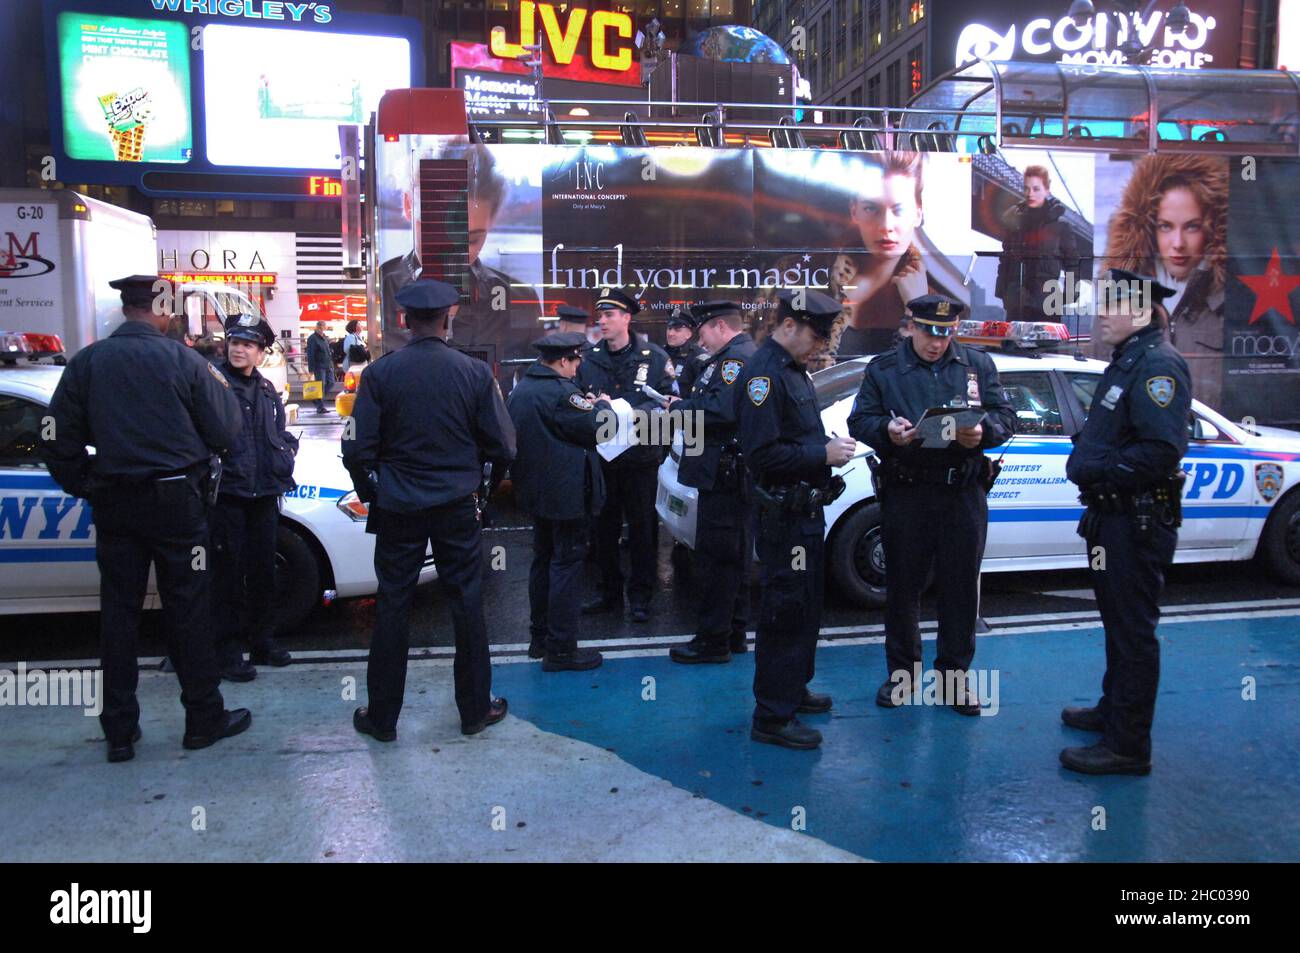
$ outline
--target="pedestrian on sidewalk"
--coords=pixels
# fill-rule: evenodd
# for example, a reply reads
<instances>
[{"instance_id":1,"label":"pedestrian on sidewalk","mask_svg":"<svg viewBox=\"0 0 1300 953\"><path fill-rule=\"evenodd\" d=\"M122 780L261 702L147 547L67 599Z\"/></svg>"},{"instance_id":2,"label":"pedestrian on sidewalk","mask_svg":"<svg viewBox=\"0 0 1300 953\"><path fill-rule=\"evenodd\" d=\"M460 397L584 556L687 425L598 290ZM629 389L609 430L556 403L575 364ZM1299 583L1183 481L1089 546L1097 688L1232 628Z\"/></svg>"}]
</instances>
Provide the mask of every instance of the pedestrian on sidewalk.
<instances>
[{"instance_id":1,"label":"pedestrian on sidewalk","mask_svg":"<svg viewBox=\"0 0 1300 953\"><path fill-rule=\"evenodd\" d=\"M322 386L321 396L316 402L316 414L326 414L325 401L329 396L335 380L333 357L331 351L331 344L327 331L328 327L326 322L318 321L313 334L309 336L307 344L307 360L309 373L312 378L321 382Z\"/></svg>"}]
</instances>

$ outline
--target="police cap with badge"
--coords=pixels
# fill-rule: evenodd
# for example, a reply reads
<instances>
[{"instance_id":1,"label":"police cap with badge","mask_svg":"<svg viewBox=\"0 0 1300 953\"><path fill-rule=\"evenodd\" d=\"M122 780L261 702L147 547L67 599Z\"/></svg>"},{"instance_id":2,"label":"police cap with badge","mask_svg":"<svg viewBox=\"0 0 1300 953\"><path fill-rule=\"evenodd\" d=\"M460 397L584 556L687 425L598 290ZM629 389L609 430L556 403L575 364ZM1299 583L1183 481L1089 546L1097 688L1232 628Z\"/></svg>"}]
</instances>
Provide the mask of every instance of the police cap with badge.
<instances>
[{"instance_id":1,"label":"police cap with badge","mask_svg":"<svg viewBox=\"0 0 1300 953\"><path fill-rule=\"evenodd\" d=\"M120 292L123 307L130 307L151 309L157 295L171 297L174 293L174 286L173 282L158 275L132 275L109 282L110 287Z\"/></svg>"},{"instance_id":2,"label":"police cap with badge","mask_svg":"<svg viewBox=\"0 0 1300 953\"><path fill-rule=\"evenodd\" d=\"M834 321L843 309L840 302L823 293L807 289L787 290L779 291L778 322L790 317L800 323L809 325L817 336L824 340L830 337Z\"/></svg>"},{"instance_id":3,"label":"police cap with badge","mask_svg":"<svg viewBox=\"0 0 1300 953\"><path fill-rule=\"evenodd\" d=\"M566 304L562 304L556 307L555 316L543 318L543 320L557 320L561 326L568 325L577 325L585 329L590 322L590 316L586 310L578 307Z\"/></svg>"},{"instance_id":4,"label":"police cap with badge","mask_svg":"<svg viewBox=\"0 0 1300 953\"><path fill-rule=\"evenodd\" d=\"M597 311L609 309L621 309L631 315L636 315L641 309L636 299L617 288L605 287L601 289L595 306Z\"/></svg>"},{"instance_id":5,"label":"police cap with badge","mask_svg":"<svg viewBox=\"0 0 1300 953\"><path fill-rule=\"evenodd\" d=\"M699 324L694 318L690 310L686 309L678 308L674 310L667 323L667 329L680 328L685 328L694 331Z\"/></svg>"},{"instance_id":6,"label":"police cap with badge","mask_svg":"<svg viewBox=\"0 0 1300 953\"><path fill-rule=\"evenodd\" d=\"M433 279L420 279L404 286L395 294L394 300L407 314L408 320L429 321L438 319L445 310L459 303L460 295L456 288L448 283Z\"/></svg>"},{"instance_id":7,"label":"police cap with badge","mask_svg":"<svg viewBox=\"0 0 1300 953\"><path fill-rule=\"evenodd\" d=\"M967 308L963 303L942 295L929 294L912 299L906 304L907 315L917 328L932 336L949 337L955 333L960 318Z\"/></svg>"},{"instance_id":8,"label":"police cap with badge","mask_svg":"<svg viewBox=\"0 0 1300 953\"><path fill-rule=\"evenodd\" d=\"M548 362L557 361L566 357L579 357L582 349L587 343L585 335L574 332L553 332L533 342L532 346L541 353L541 359Z\"/></svg>"},{"instance_id":9,"label":"police cap with badge","mask_svg":"<svg viewBox=\"0 0 1300 953\"><path fill-rule=\"evenodd\" d=\"M1117 304L1122 301L1129 302L1131 309L1138 312L1147 310L1154 305L1161 305L1163 311L1163 300L1176 294L1175 290L1164 285L1153 277L1142 275L1121 268L1111 268L1107 273L1107 281L1102 291L1101 300L1108 304Z\"/></svg>"},{"instance_id":10,"label":"police cap with badge","mask_svg":"<svg viewBox=\"0 0 1300 953\"><path fill-rule=\"evenodd\" d=\"M690 315L694 322L694 326L698 328L710 321L731 314L742 314L742 308L740 304L731 300L721 300L698 303L690 308Z\"/></svg>"},{"instance_id":11,"label":"police cap with badge","mask_svg":"<svg viewBox=\"0 0 1300 953\"><path fill-rule=\"evenodd\" d=\"M253 315L243 314L230 319L225 326L225 330L228 341L242 340L251 342L264 349L271 347L275 341L275 334L269 323L264 319Z\"/></svg>"}]
</instances>

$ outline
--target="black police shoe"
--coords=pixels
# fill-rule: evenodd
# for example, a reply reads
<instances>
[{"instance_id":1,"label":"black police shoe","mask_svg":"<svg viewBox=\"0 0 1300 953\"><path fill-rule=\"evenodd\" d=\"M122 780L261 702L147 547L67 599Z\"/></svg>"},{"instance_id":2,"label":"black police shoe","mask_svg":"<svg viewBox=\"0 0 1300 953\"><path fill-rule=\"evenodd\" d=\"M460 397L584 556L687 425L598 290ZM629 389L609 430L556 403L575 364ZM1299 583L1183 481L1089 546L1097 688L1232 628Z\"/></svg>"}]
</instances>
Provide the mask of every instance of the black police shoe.
<instances>
[{"instance_id":1,"label":"black police shoe","mask_svg":"<svg viewBox=\"0 0 1300 953\"><path fill-rule=\"evenodd\" d=\"M1061 720L1065 725L1082 731L1105 732L1105 722L1099 708L1095 707L1067 707L1061 711Z\"/></svg>"},{"instance_id":2,"label":"black police shoe","mask_svg":"<svg viewBox=\"0 0 1300 953\"><path fill-rule=\"evenodd\" d=\"M528 657L532 659L540 659L546 656L545 640L530 640L528 651Z\"/></svg>"},{"instance_id":3,"label":"black police shoe","mask_svg":"<svg viewBox=\"0 0 1300 953\"><path fill-rule=\"evenodd\" d=\"M369 736L380 742L391 742L396 740L397 734L395 728L389 729L381 729L376 726L371 719L367 707L359 707L354 711L353 724L356 731Z\"/></svg>"},{"instance_id":4,"label":"black police shoe","mask_svg":"<svg viewBox=\"0 0 1300 953\"><path fill-rule=\"evenodd\" d=\"M672 661L683 664L717 664L726 663L731 660L731 653L726 645L702 641L696 638L684 644L670 648L669 656Z\"/></svg>"},{"instance_id":5,"label":"black police shoe","mask_svg":"<svg viewBox=\"0 0 1300 953\"><path fill-rule=\"evenodd\" d=\"M542 664L542 668L545 672L568 671L581 671L593 669L599 667L603 661L603 657L599 651L586 648L576 648L570 653L557 653L547 652Z\"/></svg>"},{"instance_id":6,"label":"black police shoe","mask_svg":"<svg viewBox=\"0 0 1300 953\"><path fill-rule=\"evenodd\" d=\"M951 703L950 707L959 714L967 716L976 716L980 715L982 708L981 702L974 688L968 688L960 697Z\"/></svg>"},{"instance_id":7,"label":"black police shoe","mask_svg":"<svg viewBox=\"0 0 1300 953\"><path fill-rule=\"evenodd\" d=\"M133 745L141 740L142 732L137 724L129 741L114 745L110 744L108 748L107 759L109 763L120 763L134 759L134 749Z\"/></svg>"},{"instance_id":8,"label":"black police shoe","mask_svg":"<svg viewBox=\"0 0 1300 953\"><path fill-rule=\"evenodd\" d=\"M599 614L609 612L621 611L623 606L622 600L598 596L582 604L581 609L582 614Z\"/></svg>"},{"instance_id":9,"label":"black police shoe","mask_svg":"<svg viewBox=\"0 0 1300 953\"><path fill-rule=\"evenodd\" d=\"M183 747L188 750L196 750L208 747L219 741L244 732L251 724L251 713L247 708L223 711L222 719L211 733L203 734L185 734L183 738Z\"/></svg>"},{"instance_id":10,"label":"black police shoe","mask_svg":"<svg viewBox=\"0 0 1300 953\"><path fill-rule=\"evenodd\" d=\"M891 708L904 707L905 702L895 700L894 692L898 685L892 678L886 680L878 689L875 700L876 704L880 707L885 708Z\"/></svg>"},{"instance_id":11,"label":"black police shoe","mask_svg":"<svg viewBox=\"0 0 1300 953\"><path fill-rule=\"evenodd\" d=\"M220 674L222 679L233 682L248 682L256 679L257 671L252 664L241 657L238 662L229 663L222 667Z\"/></svg>"},{"instance_id":12,"label":"black police shoe","mask_svg":"<svg viewBox=\"0 0 1300 953\"><path fill-rule=\"evenodd\" d=\"M1150 759L1125 756L1114 753L1103 744L1099 743L1090 746L1065 748L1060 753L1060 762L1066 768L1077 772L1094 775L1105 775L1116 774L1145 776L1149 774L1151 769Z\"/></svg>"},{"instance_id":13,"label":"black police shoe","mask_svg":"<svg viewBox=\"0 0 1300 953\"><path fill-rule=\"evenodd\" d=\"M832 697L827 694L816 693L805 688L803 698L797 708L797 712L809 714L821 714L829 712L832 707Z\"/></svg>"},{"instance_id":14,"label":"black police shoe","mask_svg":"<svg viewBox=\"0 0 1300 953\"><path fill-rule=\"evenodd\" d=\"M496 698L491 701L487 716L480 722L468 725L462 722L462 734L471 735L479 733L486 728L499 722L505 718L508 711L508 704L506 698Z\"/></svg>"},{"instance_id":15,"label":"black police shoe","mask_svg":"<svg viewBox=\"0 0 1300 953\"><path fill-rule=\"evenodd\" d=\"M250 654L250 662L254 665L264 665L274 667L286 667L292 662L292 655L273 641L269 641L261 645L254 647Z\"/></svg>"},{"instance_id":16,"label":"black police shoe","mask_svg":"<svg viewBox=\"0 0 1300 953\"><path fill-rule=\"evenodd\" d=\"M806 750L818 748L823 740L820 732L803 724L793 717L788 723L772 725L763 725L756 721L751 724L751 740L800 750Z\"/></svg>"},{"instance_id":17,"label":"black police shoe","mask_svg":"<svg viewBox=\"0 0 1300 953\"><path fill-rule=\"evenodd\" d=\"M729 646L731 654L745 654L748 650L748 643L745 633L732 633L729 642Z\"/></svg>"},{"instance_id":18,"label":"black police shoe","mask_svg":"<svg viewBox=\"0 0 1300 953\"><path fill-rule=\"evenodd\" d=\"M634 623L645 623L649 621L651 616L651 611L648 605L633 605L630 610L630 620Z\"/></svg>"}]
</instances>

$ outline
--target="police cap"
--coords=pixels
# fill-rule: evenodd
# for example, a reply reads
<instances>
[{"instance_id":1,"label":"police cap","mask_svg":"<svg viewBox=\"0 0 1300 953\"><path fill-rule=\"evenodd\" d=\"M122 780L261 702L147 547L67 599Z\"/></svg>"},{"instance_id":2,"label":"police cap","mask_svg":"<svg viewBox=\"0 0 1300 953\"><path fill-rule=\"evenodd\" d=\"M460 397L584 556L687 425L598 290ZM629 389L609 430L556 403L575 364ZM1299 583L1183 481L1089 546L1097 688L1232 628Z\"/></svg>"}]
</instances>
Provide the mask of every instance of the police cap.
<instances>
[{"instance_id":1,"label":"police cap","mask_svg":"<svg viewBox=\"0 0 1300 953\"><path fill-rule=\"evenodd\" d=\"M142 308L152 308L156 294L172 295L174 288L172 281L156 275L132 275L109 282L110 287L120 292L123 306Z\"/></svg>"},{"instance_id":2,"label":"police cap","mask_svg":"<svg viewBox=\"0 0 1300 953\"><path fill-rule=\"evenodd\" d=\"M667 323L667 329L678 328L686 328L693 331L697 326L697 323L692 314L688 309L678 308L674 310Z\"/></svg>"},{"instance_id":3,"label":"police cap","mask_svg":"<svg viewBox=\"0 0 1300 953\"><path fill-rule=\"evenodd\" d=\"M838 301L825 294L809 289L788 289L778 292L779 303L778 320L783 320L788 317L811 326L818 337L828 340L835 319L840 314L842 307Z\"/></svg>"},{"instance_id":4,"label":"police cap","mask_svg":"<svg viewBox=\"0 0 1300 953\"><path fill-rule=\"evenodd\" d=\"M1104 301L1117 302L1123 300L1130 301L1133 307L1142 310L1153 304L1160 304L1176 292L1151 276L1143 275L1119 268L1112 268L1108 270L1106 286L1099 290L1099 302Z\"/></svg>"},{"instance_id":5,"label":"police cap","mask_svg":"<svg viewBox=\"0 0 1300 953\"><path fill-rule=\"evenodd\" d=\"M548 361L555 361L565 357L573 357L578 356L586 341L585 335L574 332L556 332L547 335L533 342L532 346L540 352L543 360Z\"/></svg>"},{"instance_id":6,"label":"police cap","mask_svg":"<svg viewBox=\"0 0 1300 953\"><path fill-rule=\"evenodd\" d=\"M580 324L585 327L590 321L590 316L585 309L566 304L561 304L556 308L555 319L564 324Z\"/></svg>"},{"instance_id":7,"label":"police cap","mask_svg":"<svg viewBox=\"0 0 1300 953\"><path fill-rule=\"evenodd\" d=\"M617 288L602 287L595 306L597 311L616 308L624 310L630 315L635 315L642 309L634 297Z\"/></svg>"},{"instance_id":8,"label":"police cap","mask_svg":"<svg viewBox=\"0 0 1300 953\"><path fill-rule=\"evenodd\" d=\"M930 294L915 298L907 303L907 312L909 317L918 328L933 336L947 337L954 334L960 318L966 309L965 304L942 295Z\"/></svg>"},{"instance_id":9,"label":"police cap","mask_svg":"<svg viewBox=\"0 0 1300 953\"><path fill-rule=\"evenodd\" d=\"M459 293L456 288L449 284L435 279L420 279L404 286L394 296L396 303L411 317L416 319L430 320L439 316L434 313L451 307L459 302Z\"/></svg>"},{"instance_id":10,"label":"police cap","mask_svg":"<svg viewBox=\"0 0 1300 953\"><path fill-rule=\"evenodd\" d=\"M269 323L264 319L253 315L243 314L228 320L225 326L226 335L228 340L241 340L250 341L265 349L271 347L275 340L275 334Z\"/></svg>"},{"instance_id":11,"label":"police cap","mask_svg":"<svg viewBox=\"0 0 1300 953\"><path fill-rule=\"evenodd\" d=\"M719 300L699 303L691 307L690 312L697 328L716 318L733 313L742 314L742 308L740 304L731 300Z\"/></svg>"}]
</instances>

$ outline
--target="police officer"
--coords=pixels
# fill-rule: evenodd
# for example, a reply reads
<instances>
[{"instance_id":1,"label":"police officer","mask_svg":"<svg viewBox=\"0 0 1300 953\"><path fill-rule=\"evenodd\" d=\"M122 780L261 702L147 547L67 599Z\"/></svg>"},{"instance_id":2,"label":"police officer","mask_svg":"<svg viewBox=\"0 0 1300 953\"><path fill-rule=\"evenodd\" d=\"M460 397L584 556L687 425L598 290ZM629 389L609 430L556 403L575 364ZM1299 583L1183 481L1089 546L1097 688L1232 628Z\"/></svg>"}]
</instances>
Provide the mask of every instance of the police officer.
<instances>
[{"instance_id":1,"label":"police officer","mask_svg":"<svg viewBox=\"0 0 1300 953\"><path fill-rule=\"evenodd\" d=\"M801 723L795 713L825 713L831 709L831 696L810 692L823 598L824 576L824 505L843 491L843 479L831 476L831 468L845 465L854 455L856 443L847 437L828 437L823 430L812 381L803 362L829 339L833 322L842 309L839 302L819 292L802 289L779 291L778 324L742 369L740 380L744 395L738 402L740 445L753 480L755 544L761 564L762 603L757 629L754 687L756 702L751 730L752 740L799 749L818 748L822 739L820 732Z\"/></svg>"},{"instance_id":2,"label":"police officer","mask_svg":"<svg viewBox=\"0 0 1300 953\"><path fill-rule=\"evenodd\" d=\"M130 761L140 734L136 692L138 627L152 563L162 601L169 655L179 679L186 720L183 747L196 750L248 729L252 717L247 709L225 710L219 684L210 607L210 577L202 555L210 544L207 507L213 457L235 445L242 423L239 406L223 373L191 349L165 335L175 288L155 275L135 275L109 283L121 293L124 322L107 338L87 346L71 358L52 397L53 435L41 448L52 477L71 496L84 498L94 509L97 561L100 573L102 666L105 698L100 720L107 740L109 762Z\"/></svg>"},{"instance_id":3,"label":"police officer","mask_svg":"<svg viewBox=\"0 0 1300 953\"><path fill-rule=\"evenodd\" d=\"M749 601L747 573L750 551L747 475L739 449L737 408L742 397L741 376L757 347L744 330L741 306L733 301L716 301L694 305L689 314L707 351L690 397L672 402L671 410L700 417L703 427L703 450L697 454L683 453L679 469L679 482L698 489L696 536L696 580L709 580L700 589L696 636L687 644L670 649L670 659L683 664L729 662L732 653L745 652Z\"/></svg>"},{"instance_id":4,"label":"police officer","mask_svg":"<svg viewBox=\"0 0 1300 953\"><path fill-rule=\"evenodd\" d=\"M1088 774L1148 774L1151 762L1151 731L1159 676L1159 646L1155 634L1165 570L1173 561L1181 517L1181 459L1187 448L1191 385L1187 363L1164 338L1168 316L1161 302L1175 292L1149 277L1113 268L1107 282L1100 282L1094 337L1113 348L1112 360L1095 391L1088 416L1067 463L1067 477L1079 487L1086 509L1078 531L1086 540L1090 574L1105 632L1106 664L1101 697L1095 708L1065 708L1061 720L1072 728L1100 733L1102 740L1092 746L1064 748L1059 759L1066 768Z\"/></svg>"},{"instance_id":5,"label":"police officer","mask_svg":"<svg viewBox=\"0 0 1300 953\"><path fill-rule=\"evenodd\" d=\"M266 350L274 344L275 334L266 320L245 314L231 319L226 326L226 356L220 367L239 403L244 421L239 438L224 457L220 492L211 517L212 536L217 660L223 679L246 682L256 677L255 665L285 666L291 662L291 655L275 642L273 606L277 526L282 494L294 489L293 468L299 440L286 429L286 411L274 385L260 374L257 368ZM251 664L243 658L243 641L251 643Z\"/></svg>"},{"instance_id":6,"label":"police officer","mask_svg":"<svg viewBox=\"0 0 1300 953\"><path fill-rule=\"evenodd\" d=\"M488 364L447 346L447 324L459 298L456 288L437 280L420 280L403 287L396 295L411 335L409 343L372 363L362 376L354 409L355 433L343 437L343 458L359 497L371 505L366 531L377 535L374 561L378 581L377 614L367 670L368 706L356 709L353 721L356 730L382 741L395 741L406 676L410 607L427 547L431 547L441 584L451 600L456 646L454 669L455 695L464 734L474 734L506 717L506 701L492 698L489 650L482 600L482 546L478 491L485 462L501 472L515 455L515 432Z\"/></svg>"},{"instance_id":7,"label":"police officer","mask_svg":"<svg viewBox=\"0 0 1300 953\"><path fill-rule=\"evenodd\" d=\"M1004 444L1014 432L1015 414L1004 394L991 357L952 339L965 305L941 295L925 295L907 303L912 333L869 363L848 423L850 435L876 450L883 462L874 472L881 509L886 578L885 643L888 676L877 692L876 704L890 709L905 703L920 687L921 642L918 619L920 594L932 566L937 593L938 641L935 668L953 690L943 700L961 714L978 715L981 705L966 676L975 652L979 574L989 520L986 495L993 478L993 465L981 451ZM917 432L923 415L930 408L952 409L954 417L940 420L939 447L925 447Z\"/></svg>"},{"instance_id":8,"label":"police officer","mask_svg":"<svg viewBox=\"0 0 1300 953\"><path fill-rule=\"evenodd\" d=\"M544 658L543 671L584 670L598 667L603 660L599 652L577 646L582 570L587 541L587 517L599 513L604 500L604 482L595 445L610 406L607 400L588 400L573 381L581 361L586 336L573 332L553 332L533 344L542 355L512 391L507 406L519 440L518 454L510 472L517 505L534 518L534 553L529 582L531 626L530 658Z\"/></svg>"},{"instance_id":9,"label":"police officer","mask_svg":"<svg viewBox=\"0 0 1300 953\"><path fill-rule=\"evenodd\" d=\"M607 500L595 524L602 578L600 595L581 606L586 614L615 611L623 606L623 578L620 566L619 537L624 517L629 529L631 571L627 591L632 622L648 622L655 582L656 550L655 546L657 470L662 455L659 447L647 444L630 447L612 461L602 461ZM641 310L636 300L618 288L601 288L596 307L603 341L587 348L576 381L589 399L604 394L627 400L633 409L648 413L660 404L642 391L643 384L667 396L672 382L666 371L669 358L663 349L630 331L630 318Z\"/></svg>"},{"instance_id":10,"label":"police officer","mask_svg":"<svg viewBox=\"0 0 1300 953\"><path fill-rule=\"evenodd\" d=\"M572 305L563 304L558 306L556 310L557 330L562 333L577 333L582 337L584 346L587 342L586 334L590 320L590 316L586 310Z\"/></svg>"},{"instance_id":11,"label":"police officer","mask_svg":"<svg viewBox=\"0 0 1300 953\"><path fill-rule=\"evenodd\" d=\"M664 350L669 356L673 380L672 393L683 398L690 396L695 377L701 370L699 360L705 356L705 348L691 340L696 328L696 321L693 313L694 309L685 310L675 309L667 323L666 332L667 345Z\"/></svg>"}]
</instances>

